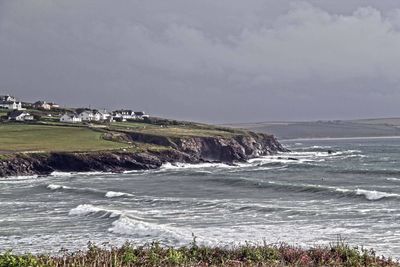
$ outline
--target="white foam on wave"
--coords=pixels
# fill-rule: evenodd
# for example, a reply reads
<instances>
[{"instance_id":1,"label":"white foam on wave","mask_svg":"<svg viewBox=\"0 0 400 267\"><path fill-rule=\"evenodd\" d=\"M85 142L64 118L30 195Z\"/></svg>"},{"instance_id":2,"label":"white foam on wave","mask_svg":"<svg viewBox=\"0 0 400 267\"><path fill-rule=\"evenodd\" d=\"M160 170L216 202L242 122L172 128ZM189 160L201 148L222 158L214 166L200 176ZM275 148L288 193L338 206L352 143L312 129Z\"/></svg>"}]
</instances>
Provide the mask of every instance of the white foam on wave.
<instances>
[{"instance_id":1,"label":"white foam on wave","mask_svg":"<svg viewBox=\"0 0 400 267\"><path fill-rule=\"evenodd\" d=\"M145 170L127 170L122 172L123 174L127 174L140 173L145 172Z\"/></svg>"},{"instance_id":2,"label":"white foam on wave","mask_svg":"<svg viewBox=\"0 0 400 267\"><path fill-rule=\"evenodd\" d=\"M114 221L108 231L113 233L142 238L146 238L151 237L156 238L159 240L173 240L182 244L186 244L190 242L191 232L186 229L177 228L170 225L155 223L148 222L134 218L129 217L125 216L121 216L120 218Z\"/></svg>"},{"instance_id":3,"label":"white foam on wave","mask_svg":"<svg viewBox=\"0 0 400 267\"><path fill-rule=\"evenodd\" d=\"M88 204L80 204L82 205L78 205L77 207L70 210L69 213L70 216L84 216L95 213L99 212L103 212L109 214L109 217L112 218L117 217L121 215L121 213L115 210L107 209L100 207L95 206Z\"/></svg>"},{"instance_id":4,"label":"white foam on wave","mask_svg":"<svg viewBox=\"0 0 400 267\"><path fill-rule=\"evenodd\" d=\"M391 193L377 191L375 190L370 190L356 189L355 192L358 195L362 195L366 197L366 199L371 200L379 200L383 198L398 197L400 197L400 195Z\"/></svg>"},{"instance_id":5,"label":"white foam on wave","mask_svg":"<svg viewBox=\"0 0 400 267\"><path fill-rule=\"evenodd\" d=\"M108 191L105 195L105 197L109 198L113 198L127 196L133 196L132 194L121 192L112 191Z\"/></svg>"},{"instance_id":6,"label":"white foam on wave","mask_svg":"<svg viewBox=\"0 0 400 267\"><path fill-rule=\"evenodd\" d=\"M318 145L314 145L310 147L306 147L308 148L315 149L330 149L333 147L329 146Z\"/></svg>"},{"instance_id":7,"label":"white foam on wave","mask_svg":"<svg viewBox=\"0 0 400 267\"><path fill-rule=\"evenodd\" d=\"M334 189L339 192L346 193L355 193L356 195L363 196L368 200L373 201L380 200L384 198L399 198L400 196L400 195L392 193L378 191L374 190L370 190L360 189L358 188L354 190L353 189L349 189L338 188Z\"/></svg>"},{"instance_id":8,"label":"white foam on wave","mask_svg":"<svg viewBox=\"0 0 400 267\"><path fill-rule=\"evenodd\" d=\"M103 175L115 174L116 173L108 172L100 172L96 171L88 172L63 172L55 171L51 173L51 176L60 177L68 177L80 175L88 176Z\"/></svg>"},{"instance_id":9,"label":"white foam on wave","mask_svg":"<svg viewBox=\"0 0 400 267\"><path fill-rule=\"evenodd\" d=\"M400 178L390 177L389 178L385 178L387 179L385 180L392 181L400 182Z\"/></svg>"},{"instance_id":10,"label":"white foam on wave","mask_svg":"<svg viewBox=\"0 0 400 267\"><path fill-rule=\"evenodd\" d=\"M286 154L282 154L267 156L260 157L248 160L248 163L253 164L260 164L273 163L294 164L304 163L311 162L324 161L324 159L316 159L308 156L308 157L303 156L298 153L294 154L284 153Z\"/></svg>"},{"instance_id":11,"label":"white foam on wave","mask_svg":"<svg viewBox=\"0 0 400 267\"><path fill-rule=\"evenodd\" d=\"M362 155L360 150L347 150L343 151L334 151L330 153L327 151L294 151L281 153L274 155L264 156L248 160L249 164L263 164L274 163L293 164L297 164L317 162L323 162L331 159L340 158L342 159L350 157L365 157L365 155Z\"/></svg>"},{"instance_id":12,"label":"white foam on wave","mask_svg":"<svg viewBox=\"0 0 400 267\"><path fill-rule=\"evenodd\" d=\"M66 189L71 189L71 187L65 186L54 184L50 184L46 187L51 190Z\"/></svg>"},{"instance_id":13,"label":"white foam on wave","mask_svg":"<svg viewBox=\"0 0 400 267\"><path fill-rule=\"evenodd\" d=\"M239 167L242 165L230 165L222 163L200 163L196 164L184 163L171 163L167 162L162 165L160 169L163 170L170 170L189 169L194 169L213 168L232 168Z\"/></svg>"},{"instance_id":14,"label":"white foam on wave","mask_svg":"<svg viewBox=\"0 0 400 267\"><path fill-rule=\"evenodd\" d=\"M38 175L33 175L29 176L29 175L27 176L14 176L0 177L0 182L11 182L15 181L15 182L28 180L40 178L39 177Z\"/></svg>"},{"instance_id":15,"label":"white foam on wave","mask_svg":"<svg viewBox=\"0 0 400 267\"><path fill-rule=\"evenodd\" d=\"M107 191L107 192L95 189L87 188L78 188L61 185L55 184L51 184L47 185L47 188L51 190L58 190L62 189L67 190L72 190L80 192L88 192L99 193L106 192L104 193L103 193L105 197L109 198L126 197L133 197L134 195L129 193L114 191Z\"/></svg>"},{"instance_id":16,"label":"white foam on wave","mask_svg":"<svg viewBox=\"0 0 400 267\"><path fill-rule=\"evenodd\" d=\"M149 222L137 217L131 216L126 212L89 204L82 204L68 211L70 216L86 216L98 213L103 213L103 217L107 216L109 218L116 218L116 220L112 222L111 226L107 231L114 233L129 236L133 236L143 238L153 237L159 240L174 240L174 242L182 242L182 244L187 244L191 239L191 231L185 231L182 229L174 227L169 225Z\"/></svg>"},{"instance_id":17,"label":"white foam on wave","mask_svg":"<svg viewBox=\"0 0 400 267\"><path fill-rule=\"evenodd\" d=\"M73 175L73 173L69 172L63 172L55 171L51 173L51 176L62 177L69 177Z\"/></svg>"},{"instance_id":18,"label":"white foam on wave","mask_svg":"<svg viewBox=\"0 0 400 267\"><path fill-rule=\"evenodd\" d=\"M399 194L384 192L374 190L356 189L343 188L332 186L326 186L315 184L298 184L284 183L272 181L268 181L269 184L272 184L282 186L286 186L302 188L314 188L328 191L333 192L337 192L345 194L351 194L365 197L368 200L373 201L380 200L384 198L400 198Z\"/></svg>"},{"instance_id":19,"label":"white foam on wave","mask_svg":"<svg viewBox=\"0 0 400 267\"><path fill-rule=\"evenodd\" d=\"M24 184L22 185L31 184L35 184L38 182L43 180L44 178L45 177L40 177L36 175L32 175L34 176L16 176L0 177L0 184Z\"/></svg>"}]
</instances>

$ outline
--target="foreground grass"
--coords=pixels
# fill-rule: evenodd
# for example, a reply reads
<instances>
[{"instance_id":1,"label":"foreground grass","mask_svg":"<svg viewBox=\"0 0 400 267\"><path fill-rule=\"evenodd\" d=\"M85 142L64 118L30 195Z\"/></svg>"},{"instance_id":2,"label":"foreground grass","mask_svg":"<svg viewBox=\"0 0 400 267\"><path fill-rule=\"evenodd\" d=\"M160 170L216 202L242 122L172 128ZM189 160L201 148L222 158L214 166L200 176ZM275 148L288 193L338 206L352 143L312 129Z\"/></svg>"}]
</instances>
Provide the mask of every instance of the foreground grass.
<instances>
[{"instance_id":1,"label":"foreground grass","mask_svg":"<svg viewBox=\"0 0 400 267\"><path fill-rule=\"evenodd\" d=\"M94 131L88 128L82 127L54 126L39 125L33 124L11 123L0 125L0 152L42 151L48 152L51 151L95 151L119 149L127 145L102 139L102 133Z\"/></svg>"},{"instance_id":2,"label":"foreground grass","mask_svg":"<svg viewBox=\"0 0 400 267\"><path fill-rule=\"evenodd\" d=\"M57 266L168 266L400 266L398 263L389 258L377 257L374 251L350 247L342 243L330 246L305 249L284 244L278 245L267 245L259 246L248 244L231 248L225 248L198 246L195 241L189 246L174 248L161 246L157 243L138 247L126 244L119 248L114 247L107 249L89 243L87 251L80 251L71 253L65 250L63 256L29 255L14 255L10 252L0 254L0 267Z\"/></svg>"}]
</instances>

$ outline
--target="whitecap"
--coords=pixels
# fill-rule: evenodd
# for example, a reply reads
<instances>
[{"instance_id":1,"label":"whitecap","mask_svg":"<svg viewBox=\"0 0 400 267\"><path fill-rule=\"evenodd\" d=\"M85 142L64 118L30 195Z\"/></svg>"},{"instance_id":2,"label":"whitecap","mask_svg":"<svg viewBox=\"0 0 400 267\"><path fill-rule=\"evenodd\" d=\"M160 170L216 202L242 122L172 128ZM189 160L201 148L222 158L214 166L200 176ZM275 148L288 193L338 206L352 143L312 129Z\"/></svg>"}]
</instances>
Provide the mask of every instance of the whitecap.
<instances>
[{"instance_id":1,"label":"whitecap","mask_svg":"<svg viewBox=\"0 0 400 267\"><path fill-rule=\"evenodd\" d=\"M134 196L131 194L122 192L108 191L105 195L105 197L109 198L113 198L127 196Z\"/></svg>"},{"instance_id":2,"label":"whitecap","mask_svg":"<svg viewBox=\"0 0 400 267\"><path fill-rule=\"evenodd\" d=\"M48 186L47 184L47 188L51 190L52 190L67 189L65 190L71 189L69 190L75 189L67 186L54 184L49 184Z\"/></svg>"},{"instance_id":3,"label":"whitecap","mask_svg":"<svg viewBox=\"0 0 400 267\"><path fill-rule=\"evenodd\" d=\"M121 213L117 211L95 206L88 204L80 204L82 205L78 205L77 207L70 210L69 213L70 216L83 216L95 213L102 212L108 214L110 218L112 218L117 217L121 215Z\"/></svg>"},{"instance_id":4,"label":"whitecap","mask_svg":"<svg viewBox=\"0 0 400 267\"><path fill-rule=\"evenodd\" d=\"M46 187L49 189L54 190L60 189L63 187L61 185L51 184L50 184Z\"/></svg>"},{"instance_id":5,"label":"whitecap","mask_svg":"<svg viewBox=\"0 0 400 267\"><path fill-rule=\"evenodd\" d=\"M400 178L388 177L390 178L386 178L386 180L391 181L396 181L396 182L400 181Z\"/></svg>"},{"instance_id":6,"label":"whitecap","mask_svg":"<svg viewBox=\"0 0 400 267\"><path fill-rule=\"evenodd\" d=\"M161 167L160 170L171 170L188 169L192 169L211 168L236 168L242 166L242 164L234 165L230 165L222 163L200 163L196 164L184 163L174 163L166 162L168 163L164 163Z\"/></svg>"},{"instance_id":7,"label":"whitecap","mask_svg":"<svg viewBox=\"0 0 400 267\"><path fill-rule=\"evenodd\" d=\"M51 173L51 176L62 177L69 177L73 175L73 173L69 172L63 172L55 171Z\"/></svg>"},{"instance_id":8,"label":"whitecap","mask_svg":"<svg viewBox=\"0 0 400 267\"><path fill-rule=\"evenodd\" d=\"M369 191L371 190L356 189L355 192L358 195L362 195L366 197L366 199L371 200L379 200L383 198L398 197L400 197L400 195L391 193L377 191L375 190Z\"/></svg>"},{"instance_id":9,"label":"whitecap","mask_svg":"<svg viewBox=\"0 0 400 267\"><path fill-rule=\"evenodd\" d=\"M191 237L192 231L186 229L176 228L172 226L168 225L147 222L142 220L137 219L125 216L121 216L120 218L114 221L108 231L117 234L121 234L127 236L133 236L141 238L153 238L159 240L157 241L168 240L169 243L173 239L175 244L186 244L191 241Z\"/></svg>"}]
</instances>

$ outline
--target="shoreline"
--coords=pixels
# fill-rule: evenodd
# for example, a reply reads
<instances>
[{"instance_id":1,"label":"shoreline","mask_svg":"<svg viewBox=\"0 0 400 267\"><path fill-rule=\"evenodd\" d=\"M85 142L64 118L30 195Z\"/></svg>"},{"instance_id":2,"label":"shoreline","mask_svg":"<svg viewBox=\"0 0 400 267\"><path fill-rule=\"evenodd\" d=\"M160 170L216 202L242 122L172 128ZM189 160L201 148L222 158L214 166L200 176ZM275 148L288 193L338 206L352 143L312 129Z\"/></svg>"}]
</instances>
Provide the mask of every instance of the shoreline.
<instances>
[{"instance_id":1,"label":"shoreline","mask_svg":"<svg viewBox=\"0 0 400 267\"><path fill-rule=\"evenodd\" d=\"M229 138L219 137L204 137L180 138L173 141L160 137L140 135L133 136L138 141L158 144L162 142L166 149L158 150L149 150L141 152L127 151L62 152L39 153L23 154L16 154L8 155L0 159L0 177L21 176L48 175L54 172L63 172L67 173L76 172L103 172L120 173L126 171L146 170L159 169L164 163L187 163L191 164L206 163L223 163L229 165L238 162L243 162L256 157L274 154L281 152L288 151L277 140L275 137L263 134L257 134L250 132L246 135L240 135Z\"/></svg>"}]
</instances>

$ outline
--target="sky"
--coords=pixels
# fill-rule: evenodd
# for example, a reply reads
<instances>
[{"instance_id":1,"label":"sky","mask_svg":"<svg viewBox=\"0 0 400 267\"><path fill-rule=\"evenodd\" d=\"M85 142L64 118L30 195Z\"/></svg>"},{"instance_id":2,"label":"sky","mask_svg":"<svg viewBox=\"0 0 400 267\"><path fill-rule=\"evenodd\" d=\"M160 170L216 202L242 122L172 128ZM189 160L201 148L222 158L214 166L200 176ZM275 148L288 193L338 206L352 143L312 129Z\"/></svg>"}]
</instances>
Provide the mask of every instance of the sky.
<instances>
[{"instance_id":1,"label":"sky","mask_svg":"<svg viewBox=\"0 0 400 267\"><path fill-rule=\"evenodd\" d=\"M277 0L78 0L0 0L0 94L9 93L25 101L47 100L59 103L63 106L144 110L148 113L169 118L217 123L293 120L345 119L400 116L400 0L317 0L301 1Z\"/></svg>"}]
</instances>

